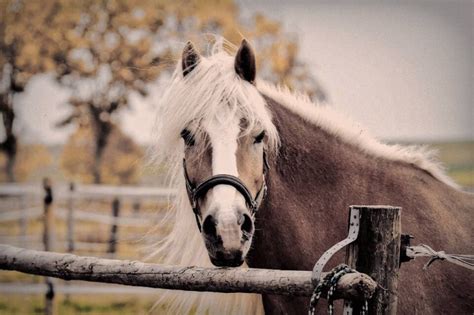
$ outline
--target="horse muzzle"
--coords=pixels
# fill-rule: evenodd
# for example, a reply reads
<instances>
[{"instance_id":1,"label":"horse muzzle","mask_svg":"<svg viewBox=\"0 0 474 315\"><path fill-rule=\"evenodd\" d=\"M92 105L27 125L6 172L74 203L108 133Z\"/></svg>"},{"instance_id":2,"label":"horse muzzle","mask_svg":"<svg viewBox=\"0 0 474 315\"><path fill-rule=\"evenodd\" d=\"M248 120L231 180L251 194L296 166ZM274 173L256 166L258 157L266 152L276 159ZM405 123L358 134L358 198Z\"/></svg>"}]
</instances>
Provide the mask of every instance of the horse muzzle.
<instances>
[{"instance_id":1,"label":"horse muzzle","mask_svg":"<svg viewBox=\"0 0 474 315\"><path fill-rule=\"evenodd\" d=\"M236 216L234 215L223 217L222 216L217 218L213 215L207 215L203 222L202 232L209 255L212 263L217 266L224 266L231 267L240 266L243 262L250 245L254 230L254 224L248 213L241 213Z\"/></svg>"},{"instance_id":2,"label":"horse muzzle","mask_svg":"<svg viewBox=\"0 0 474 315\"><path fill-rule=\"evenodd\" d=\"M244 261L243 256L243 254L241 250L228 251L222 251L218 250L215 254L215 258L210 256L211 263L216 266L219 267L238 267L242 265Z\"/></svg>"}]
</instances>

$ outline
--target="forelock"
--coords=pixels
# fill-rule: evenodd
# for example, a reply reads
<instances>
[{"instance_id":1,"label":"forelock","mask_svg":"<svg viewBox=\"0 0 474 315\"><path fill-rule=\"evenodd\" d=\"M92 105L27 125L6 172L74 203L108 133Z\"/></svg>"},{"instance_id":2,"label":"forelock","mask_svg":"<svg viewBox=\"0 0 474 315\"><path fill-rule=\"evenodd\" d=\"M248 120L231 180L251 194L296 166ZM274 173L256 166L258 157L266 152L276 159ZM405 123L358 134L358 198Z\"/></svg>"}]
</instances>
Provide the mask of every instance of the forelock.
<instances>
[{"instance_id":1,"label":"forelock","mask_svg":"<svg viewBox=\"0 0 474 315\"><path fill-rule=\"evenodd\" d=\"M255 86L243 80L234 71L234 58L221 48L214 47L210 56L202 58L198 65L183 78L181 64L178 63L175 71L158 104L158 115L155 129L156 135L156 147L151 153L151 158L157 163L180 164L183 154L183 147L179 135L184 128L192 128L197 138L204 137L205 128L202 123L211 121L215 119L226 123L226 119L233 119L236 115L246 122L242 131L243 135L255 129L265 129L267 133L269 150L274 149L278 146L278 135L270 114L266 107L266 102Z\"/></svg>"}]
</instances>

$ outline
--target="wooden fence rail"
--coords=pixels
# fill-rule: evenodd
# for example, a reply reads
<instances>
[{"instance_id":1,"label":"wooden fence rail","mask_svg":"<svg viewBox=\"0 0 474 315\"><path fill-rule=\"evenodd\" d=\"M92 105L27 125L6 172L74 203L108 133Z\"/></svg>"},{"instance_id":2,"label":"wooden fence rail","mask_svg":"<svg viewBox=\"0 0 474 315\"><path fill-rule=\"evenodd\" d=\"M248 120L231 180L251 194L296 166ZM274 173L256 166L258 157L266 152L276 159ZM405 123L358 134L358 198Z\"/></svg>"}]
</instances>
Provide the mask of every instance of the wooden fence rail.
<instances>
[{"instance_id":1,"label":"wooden fence rail","mask_svg":"<svg viewBox=\"0 0 474 315\"><path fill-rule=\"evenodd\" d=\"M115 224L120 226L139 227L148 227L155 222L159 222L165 215L161 213L157 213L153 215L126 216L122 216L115 218L112 216L104 214L96 213L90 210L86 211L74 209L74 214L73 221L87 221L110 225ZM40 218L43 214L43 209L38 206L36 207L32 207L16 210L0 212L0 222L15 221ZM60 208L56 208L55 211L56 212L55 216L69 221L69 209Z\"/></svg>"},{"instance_id":2,"label":"wooden fence rail","mask_svg":"<svg viewBox=\"0 0 474 315\"><path fill-rule=\"evenodd\" d=\"M231 292L270 294L298 296L309 296L313 293L314 287L311 281L312 271L298 271L234 268L210 268L171 266L145 263L137 261L102 259L98 258L24 249L7 245L0 245L0 269L9 270L14 270L26 273L69 280L80 280L155 288L195 291ZM376 282L366 275L361 273L352 273L344 276L339 281L336 294L337 298L342 298L359 300L372 295L377 287Z\"/></svg>"},{"instance_id":3,"label":"wooden fence rail","mask_svg":"<svg viewBox=\"0 0 474 315\"><path fill-rule=\"evenodd\" d=\"M150 198L154 199L159 198L164 198L166 199L175 195L177 190L161 187L146 187L124 186L92 185L75 185L74 194L73 198L95 198L102 199L108 197L113 197L118 196L122 198L138 198L142 199L146 198ZM0 184L0 196L43 196L43 191L39 185L35 185L15 184L9 183L7 184ZM66 200L70 198L70 185L56 185L55 190L59 200Z\"/></svg>"}]
</instances>

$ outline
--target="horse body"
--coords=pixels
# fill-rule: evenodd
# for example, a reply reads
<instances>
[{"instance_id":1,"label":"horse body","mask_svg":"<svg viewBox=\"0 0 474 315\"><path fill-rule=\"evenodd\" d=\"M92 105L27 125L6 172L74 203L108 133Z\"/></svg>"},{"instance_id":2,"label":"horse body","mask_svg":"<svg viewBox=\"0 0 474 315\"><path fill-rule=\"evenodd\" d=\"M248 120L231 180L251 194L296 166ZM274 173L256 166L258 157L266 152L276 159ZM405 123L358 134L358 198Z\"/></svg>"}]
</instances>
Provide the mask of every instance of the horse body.
<instances>
[{"instance_id":1,"label":"horse body","mask_svg":"<svg viewBox=\"0 0 474 315\"><path fill-rule=\"evenodd\" d=\"M168 236L158 244L151 256L166 264L212 266L211 261L216 265L231 266L240 265L244 258L251 267L300 270L310 270L325 250L347 236L347 208L352 204L385 204L402 207L402 232L414 235L417 241L451 253L471 253L473 196L460 192L435 163L421 150L385 145L368 136L357 125L350 127L330 109L324 109L255 79L255 57L247 42L243 42L235 59L218 47L209 58L200 57L190 42L186 47L168 88L160 101L160 118L158 126L157 149L153 154L159 164L166 162L171 186L178 188L179 193L164 224L173 228ZM468 314L474 309L472 274L457 266L434 263L426 273L422 271L423 260L402 265L399 286L399 314L422 313ZM262 312L261 298L257 295L196 293L166 291L159 302L167 305L169 314L258 314ZM272 296L263 296L266 314L305 314L310 299ZM249 204L235 188L240 185L246 187L253 198L267 182L268 193L256 214L245 208ZM221 175L233 175L233 185L228 181L209 188L198 198L186 193L187 186L200 184ZM331 261L332 265L343 262L341 253ZM269 159L270 169L265 175L265 156ZM184 181L183 157L188 175Z\"/></svg>"},{"instance_id":2,"label":"horse body","mask_svg":"<svg viewBox=\"0 0 474 315\"><path fill-rule=\"evenodd\" d=\"M269 188L268 196L257 216L256 222L257 228L252 250L247 258L250 267L280 269L311 270L318 258L333 244L346 237L347 229L347 209L350 204L388 204L402 207L402 231L416 236L415 242L425 243L435 248L454 253L466 253L472 251L472 217L474 202L472 195L459 191L433 177L430 173L412 164L390 160L365 153L358 147L348 143L291 111L270 98L265 97L280 136L281 145L278 156L270 157ZM423 260L402 264L399 283L399 314L468 314L474 309L472 273L460 267L438 263L433 264L427 272L422 272ZM263 296L266 314L304 314L308 307L308 299L271 296ZM343 261L343 255L339 254L332 261L332 266Z\"/></svg>"}]
</instances>

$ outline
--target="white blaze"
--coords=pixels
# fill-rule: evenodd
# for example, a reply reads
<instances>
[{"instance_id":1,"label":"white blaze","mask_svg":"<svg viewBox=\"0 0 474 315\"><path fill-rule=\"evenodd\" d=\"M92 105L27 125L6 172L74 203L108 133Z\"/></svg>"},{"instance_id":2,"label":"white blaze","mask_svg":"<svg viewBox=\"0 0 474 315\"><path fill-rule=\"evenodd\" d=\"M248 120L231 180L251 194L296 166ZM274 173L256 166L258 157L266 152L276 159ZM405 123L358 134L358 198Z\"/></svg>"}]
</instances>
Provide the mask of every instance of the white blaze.
<instances>
[{"instance_id":1,"label":"white blaze","mask_svg":"<svg viewBox=\"0 0 474 315\"><path fill-rule=\"evenodd\" d=\"M239 177L237 166L236 155L238 145L237 141L240 131L240 126L238 116L233 119L222 122L217 119L210 123L207 131L209 136L212 148L212 175L225 174L231 175ZM235 249L240 247L241 233L240 227L237 223L237 213L236 209L239 207L245 207L245 203L243 198L234 187L227 185L218 185L213 188L210 198L209 209L218 210L215 214L217 221L217 228L222 239L224 248L229 249Z\"/></svg>"}]
</instances>

